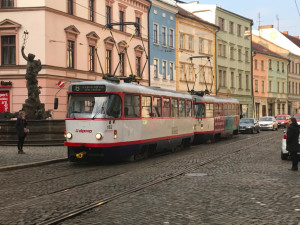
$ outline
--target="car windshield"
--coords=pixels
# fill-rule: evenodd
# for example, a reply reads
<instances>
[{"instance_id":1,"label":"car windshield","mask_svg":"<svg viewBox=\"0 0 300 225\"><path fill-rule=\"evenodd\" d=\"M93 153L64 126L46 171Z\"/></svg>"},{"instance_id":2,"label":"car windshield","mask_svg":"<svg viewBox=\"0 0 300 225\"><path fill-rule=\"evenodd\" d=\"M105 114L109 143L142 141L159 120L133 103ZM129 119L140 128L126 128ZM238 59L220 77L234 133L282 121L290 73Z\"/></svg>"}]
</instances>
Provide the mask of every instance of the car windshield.
<instances>
[{"instance_id":1,"label":"car windshield","mask_svg":"<svg viewBox=\"0 0 300 225\"><path fill-rule=\"evenodd\" d=\"M240 123L254 123L254 120L249 118L242 118L240 121Z\"/></svg>"},{"instance_id":2,"label":"car windshield","mask_svg":"<svg viewBox=\"0 0 300 225\"><path fill-rule=\"evenodd\" d=\"M122 102L120 96L113 94L73 94L69 96L68 113L67 117L72 118L93 118L91 119L98 118L120 118L121 116Z\"/></svg>"},{"instance_id":3,"label":"car windshield","mask_svg":"<svg viewBox=\"0 0 300 225\"><path fill-rule=\"evenodd\" d=\"M279 116L275 118L277 119L275 120L285 120L287 118L283 116Z\"/></svg>"},{"instance_id":4,"label":"car windshield","mask_svg":"<svg viewBox=\"0 0 300 225\"><path fill-rule=\"evenodd\" d=\"M272 121L272 118L270 117L263 117L259 120L262 121Z\"/></svg>"},{"instance_id":5,"label":"car windshield","mask_svg":"<svg viewBox=\"0 0 300 225\"><path fill-rule=\"evenodd\" d=\"M300 115L294 115L294 118L299 119L300 119Z\"/></svg>"}]
</instances>

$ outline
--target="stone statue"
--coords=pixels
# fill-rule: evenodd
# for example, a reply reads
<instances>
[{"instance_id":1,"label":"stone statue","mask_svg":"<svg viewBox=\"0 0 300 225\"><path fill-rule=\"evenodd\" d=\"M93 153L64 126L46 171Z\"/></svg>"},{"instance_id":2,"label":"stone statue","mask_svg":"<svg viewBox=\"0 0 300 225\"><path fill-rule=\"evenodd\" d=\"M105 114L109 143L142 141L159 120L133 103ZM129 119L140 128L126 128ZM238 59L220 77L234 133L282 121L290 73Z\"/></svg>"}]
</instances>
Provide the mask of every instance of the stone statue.
<instances>
[{"instance_id":1,"label":"stone statue","mask_svg":"<svg viewBox=\"0 0 300 225\"><path fill-rule=\"evenodd\" d=\"M39 97L41 87L38 84L37 76L39 71L42 69L41 62L40 60L34 60L35 56L36 55L29 53L27 57L24 52L25 47L23 45L21 50L23 58L27 61L27 66L25 78L26 78L26 85L28 92L28 97L23 105L22 111L25 111L28 119L34 119L38 120L45 119L49 116L49 112L45 112L45 108L44 104L41 103Z\"/></svg>"}]
</instances>

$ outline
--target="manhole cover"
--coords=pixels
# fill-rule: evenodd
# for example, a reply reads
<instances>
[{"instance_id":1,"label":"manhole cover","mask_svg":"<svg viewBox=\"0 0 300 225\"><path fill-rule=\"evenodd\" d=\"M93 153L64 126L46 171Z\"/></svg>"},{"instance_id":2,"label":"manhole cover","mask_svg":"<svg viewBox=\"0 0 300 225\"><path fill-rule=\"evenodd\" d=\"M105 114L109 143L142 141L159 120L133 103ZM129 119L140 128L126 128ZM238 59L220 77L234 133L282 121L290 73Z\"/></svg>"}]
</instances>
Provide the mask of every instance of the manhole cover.
<instances>
[{"instance_id":1,"label":"manhole cover","mask_svg":"<svg viewBox=\"0 0 300 225\"><path fill-rule=\"evenodd\" d=\"M204 173L189 173L185 174L186 176L193 177L198 177L205 176L208 174Z\"/></svg>"}]
</instances>

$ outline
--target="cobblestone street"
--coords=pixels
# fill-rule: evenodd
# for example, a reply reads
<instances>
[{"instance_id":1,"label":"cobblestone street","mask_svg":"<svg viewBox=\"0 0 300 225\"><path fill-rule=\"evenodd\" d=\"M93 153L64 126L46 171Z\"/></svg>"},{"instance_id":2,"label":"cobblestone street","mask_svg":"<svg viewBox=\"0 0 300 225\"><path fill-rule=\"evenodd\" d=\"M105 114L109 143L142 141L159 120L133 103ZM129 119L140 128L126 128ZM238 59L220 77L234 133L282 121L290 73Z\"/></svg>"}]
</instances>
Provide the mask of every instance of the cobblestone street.
<instances>
[{"instance_id":1,"label":"cobblestone street","mask_svg":"<svg viewBox=\"0 0 300 225\"><path fill-rule=\"evenodd\" d=\"M4 172L0 173L1 220L0 224L40 224L50 219L78 208L123 192L181 171L187 171L181 175L119 197L80 215L61 222L61 224L207 224L298 224L300 216L300 192L298 188L300 184L299 173L287 170L291 167L291 161L281 161L280 156L282 130L250 135L239 135L216 143L193 146L189 149L172 154L163 155L134 163L125 163L81 165L64 162L49 165Z\"/></svg>"}]
</instances>

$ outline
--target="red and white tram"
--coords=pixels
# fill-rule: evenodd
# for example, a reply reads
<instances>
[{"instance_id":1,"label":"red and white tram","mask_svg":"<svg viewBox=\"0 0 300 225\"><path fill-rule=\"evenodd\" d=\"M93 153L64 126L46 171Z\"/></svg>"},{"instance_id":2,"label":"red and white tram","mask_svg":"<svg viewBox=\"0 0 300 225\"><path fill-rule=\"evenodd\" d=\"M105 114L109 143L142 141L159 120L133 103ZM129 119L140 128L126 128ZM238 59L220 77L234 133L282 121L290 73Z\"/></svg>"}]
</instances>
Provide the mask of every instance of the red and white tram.
<instances>
[{"instance_id":1,"label":"red and white tram","mask_svg":"<svg viewBox=\"0 0 300 225\"><path fill-rule=\"evenodd\" d=\"M159 151L165 149L171 149L181 145L189 145L193 140L194 134L193 100L190 94L126 83L115 83L104 80L99 81L89 81L70 84L69 88L68 111L66 121L66 140L65 145L68 146L68 156L70 161L75 161L87 157L100 157L108 159L145 156L150 151Z\"/></svg>"}]
</instances>

